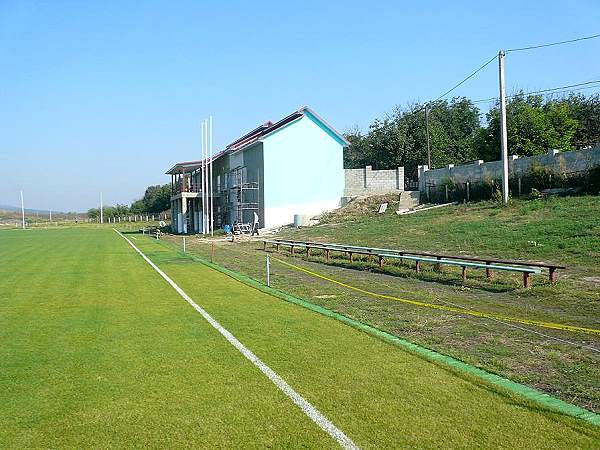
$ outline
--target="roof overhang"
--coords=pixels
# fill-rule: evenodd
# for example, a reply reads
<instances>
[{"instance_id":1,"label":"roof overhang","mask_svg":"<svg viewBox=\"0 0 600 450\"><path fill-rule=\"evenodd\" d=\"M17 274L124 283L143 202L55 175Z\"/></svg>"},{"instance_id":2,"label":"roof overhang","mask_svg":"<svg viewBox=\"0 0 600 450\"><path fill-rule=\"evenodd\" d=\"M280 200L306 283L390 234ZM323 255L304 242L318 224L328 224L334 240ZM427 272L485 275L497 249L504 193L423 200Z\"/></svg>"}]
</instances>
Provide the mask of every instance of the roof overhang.
<instances>
[{"instance_id":1,"label":"roof overhang","mask_svg":"<svg viewBox=\"0 0 600 450\"><path fill-rule=\"evenodd\" d=\"M202 161L190 161L184 162L177 163L165 173L171 175L190 172L200 168L202 165Z\"/></svg>"},{"instance_id":2,"label":"roof overhang","mask_svg":"<svg viewBox=\"0 0 600 450\"><path fill-rule=\"evenodd\" d=\"M211 158L207 158L203 160L191 161L177 163L165 173L171 175L193 172L201 168L203 164L206 164L210 162ZM212 162L217 160L228 152L224 150L216 153L212 156Z\"/></svg>"}]
</instances>

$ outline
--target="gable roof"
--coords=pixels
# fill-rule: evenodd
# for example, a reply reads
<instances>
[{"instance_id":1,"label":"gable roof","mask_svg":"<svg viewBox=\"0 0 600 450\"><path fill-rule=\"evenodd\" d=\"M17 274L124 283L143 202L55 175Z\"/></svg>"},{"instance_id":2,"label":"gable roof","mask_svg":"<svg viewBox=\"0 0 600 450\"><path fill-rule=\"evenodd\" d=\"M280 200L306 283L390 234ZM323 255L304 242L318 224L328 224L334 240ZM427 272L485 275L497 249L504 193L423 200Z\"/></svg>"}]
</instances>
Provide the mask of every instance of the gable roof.
<instances>
[{"instance_id":1,"label":"gable roof","mask_svg":"<svg viewBox=\"0 0 600 450\"><path fill-rule=\"evenodd\" d=\"M256 143L306 116L314 122L341 145L344 147L350 146L349 142L314 111L307 106L304 106L274 123L270 121L266 122L240 137L229 144L222 150L213 156L213 160L218 158L226 154L236 152ZM205 161L199 160L179 163L177 163L165 173L169 174L181 173L179 172L199 169Z\"/></svg>"}]
</instances>

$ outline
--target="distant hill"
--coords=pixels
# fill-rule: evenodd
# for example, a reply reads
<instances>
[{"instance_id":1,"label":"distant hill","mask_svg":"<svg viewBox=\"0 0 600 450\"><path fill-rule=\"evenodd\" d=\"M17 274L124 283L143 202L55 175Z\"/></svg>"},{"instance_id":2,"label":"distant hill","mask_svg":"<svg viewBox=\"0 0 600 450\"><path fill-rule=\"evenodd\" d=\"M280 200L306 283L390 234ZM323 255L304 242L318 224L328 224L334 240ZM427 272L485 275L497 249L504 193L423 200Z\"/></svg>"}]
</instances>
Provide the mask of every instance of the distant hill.
<instances>
[{"instance_id":1,"label":"distant hill","mask_svg":"<svg viewBox=\"0 0 600 450\"><path fill-rule=\"evenodd\" d=\"M21 208L16 206L8 205L0 205L0 210L8 212L21 212ZM49 214L49 210L45 209L37 209L25 208L26 214ZM52 213L57 215L76 214L71 212L67 213L60 211L54 211L53 209Z\"/></svg>"}]
</instances>

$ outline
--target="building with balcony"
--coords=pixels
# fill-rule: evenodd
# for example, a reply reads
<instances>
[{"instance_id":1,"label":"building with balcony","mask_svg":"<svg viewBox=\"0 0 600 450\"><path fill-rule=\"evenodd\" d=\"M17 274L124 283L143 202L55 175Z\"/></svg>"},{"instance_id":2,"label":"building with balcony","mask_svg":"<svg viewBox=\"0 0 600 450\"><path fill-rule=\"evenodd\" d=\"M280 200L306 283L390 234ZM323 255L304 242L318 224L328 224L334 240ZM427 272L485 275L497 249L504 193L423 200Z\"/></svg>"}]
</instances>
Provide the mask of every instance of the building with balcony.
<instances>
[{"instance_id":1,"label":"building with balcony","mask_svg":"<svg viewBox=\"0 0 600 450\"><path fill-rule=\"evenodd\" d=\"M213 212L214 228L235 224L252 223L254 214L258 213L260 228L270 227L292 223L294 214L316 214L338 207L344 188L343 150L348 144L345 138L308 107L304 107L274 123L269 121L261 125L237 139L213 156L212 186ZM171 200L172 230L177 233L202 233L203 214L208 213L210 202L202 203L201 173L203 161L189 161L176 164L166 172L171 176L172 195Z\"/></svg>"}]
</instances>

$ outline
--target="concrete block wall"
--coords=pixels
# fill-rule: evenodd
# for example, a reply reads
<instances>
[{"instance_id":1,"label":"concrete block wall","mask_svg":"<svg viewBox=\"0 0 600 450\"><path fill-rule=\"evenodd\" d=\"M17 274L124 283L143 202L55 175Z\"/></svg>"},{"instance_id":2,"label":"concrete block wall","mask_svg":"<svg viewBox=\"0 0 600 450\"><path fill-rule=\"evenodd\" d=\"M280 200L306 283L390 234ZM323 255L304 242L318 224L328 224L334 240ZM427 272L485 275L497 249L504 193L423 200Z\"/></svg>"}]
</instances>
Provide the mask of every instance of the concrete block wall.
<instances>
[{"instance_id":1,"label":"concrete block wall","mask_svg":"<svg viewBox=\"0 0 600 450\"><path fill-rule=\"evenodd\" d=\"M582 172L600 166L600 145L596 147L568 152L561 152L557 150L550 150L547 154L530 157L519 157L515 155L509 156L509 176L526 175L533 164L538 164L548 168L557 173L568 173ZM424 193L427 186L438 186L443 184L448 178L457 183L474 182L480 182L489 179L502 179L502 161L485 162L479 160L472 163L458 166L451 164L444 168L429 170L427 166L419 166L418 170L419 180L419 190Z\"/></svg>"},{"instance_id":2,"label":"concrete block wall","mask_svg":"<svg viewBox=\"0 0 600 450\"><path fill-rule=\"evenodd\" d=\"M371 195L395 192L400 192L404 190L404 167L399 167L395 169L383 170L373 170L371 165L364 168L358 169L344 169L345 182L344 195L347 197L365 195Z\"/></svg>"}]
</instances>

